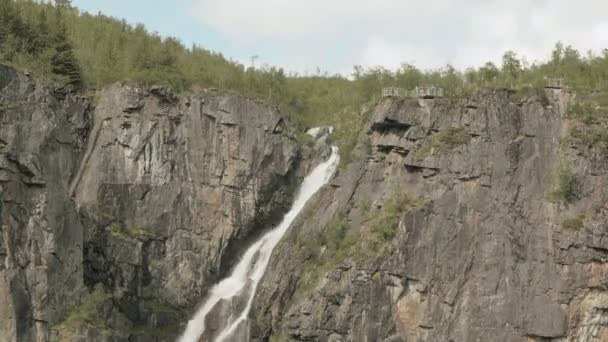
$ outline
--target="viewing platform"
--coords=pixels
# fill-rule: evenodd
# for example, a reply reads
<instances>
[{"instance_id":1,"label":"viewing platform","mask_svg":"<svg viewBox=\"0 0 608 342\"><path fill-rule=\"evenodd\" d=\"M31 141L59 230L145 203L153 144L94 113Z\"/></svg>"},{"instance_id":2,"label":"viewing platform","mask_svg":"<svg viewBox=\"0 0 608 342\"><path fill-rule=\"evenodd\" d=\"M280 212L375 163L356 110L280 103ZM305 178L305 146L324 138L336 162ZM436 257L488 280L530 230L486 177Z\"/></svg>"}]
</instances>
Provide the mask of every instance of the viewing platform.
<instances>
[{"instance_id":1,"label":"viewing platform","mask_svg":"<svg viewBox=\"0 0 608 342\"><path fill-rule=\"evenodd\" d=\"M393 87L386 87L382 89L382 97L401 97L406 96L406 92L403 88Z\"/></svg>"},{"instance_id":2,"label":"viewing platform","mask_svg":"<svg viewBox=\"0 0 608 342\"><path fill-rule=\"evenodd\" d=\"M419 86L421 87L416 87L414 90L415 97L426 99L431 99L439 97L443 97L443 90L441 87L431 86Z\"/></svg>"},{"instance_id":3,"label":"viewing platform","mask_svg":"<svg viewBox=\"0 0 608 342\"><path fill-rule=\"evenodd\" d=\"M562 89L565 87L565 83L563 78L546 78L546 81L545 88L554 89Z\"/></svg>"},{"instance_id":4,"label":"viewing platform","mask_svg":"<svg viewBox=\"0 0 608 342\"><path fill-rule=\"evenodd\" d=\"M382 97L410 97L426 99L431 99L441 97L443 97L444 93L442 87L432 86L418 86L410 91L404 90L403 88L395 87L386 87L382 89Z\"/></svg>"}]
</instances>

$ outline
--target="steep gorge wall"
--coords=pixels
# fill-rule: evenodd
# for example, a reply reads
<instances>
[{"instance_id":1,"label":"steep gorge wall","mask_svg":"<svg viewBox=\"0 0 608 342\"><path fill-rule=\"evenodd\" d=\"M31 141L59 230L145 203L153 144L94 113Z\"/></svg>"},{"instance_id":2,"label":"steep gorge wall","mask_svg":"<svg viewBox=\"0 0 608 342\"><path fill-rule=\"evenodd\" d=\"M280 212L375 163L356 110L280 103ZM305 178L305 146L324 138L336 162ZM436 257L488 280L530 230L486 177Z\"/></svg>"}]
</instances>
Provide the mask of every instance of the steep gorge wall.
<instances>
[{"instance_id":1,"label":"steep gorge wall","mask_svg":"<svg viewBox=\"0 0 608 342\"><path fill-rule=\"evenodd\" d=\"M330 185L317 194L277 248L252 308L251 340L262 341L600 341L608 339L608 151L598 147L583 146L567 139L572 122L567 113L573 94L560 89L523 97L504 90L483 90L467 99L413 100L384 98L373 112L355 150L353 162L341 169ZM116 84L98 93L95 100L43 85L26 75L0 65L0 341L172 341L212 284L224 275L254 237L278 220L289 204L295 188L311 162L308 152L293 140L274 107L232 94L201 91L178 97L160 86L148 90L131 83ZM576 182L576 197L565 200L552 198L558 168L567 164Z\"/></svg>"},{"instance_id":2,"label":"steep gorge wall","mask_svg":"<svg viewBox=\"0 0 608 342\"><path fill-rule=\"evenodd\" d=\"M51 91L38 82L5 66L0 65L0 301L0 341L44 341L48 336L49 323L65 314L65 306L83 293L82 283L83 279L82 254L84 227L79 219L77 207L69 195L69 180L78 166L80 150L84 144L91 122L89 100L80 96Z\"/></svg>"},{"instance_id":3,"label":"steep gorge wall","mask_svg":"<svg viewBox=\"0 0 608 342\"><path fill-rule=\"evenodd\" d=\"M0 65L0 223L0 341L86 340L91 341L161 341L174 339L211 285L225 273L250 240L278 219L288 207L303 171L302 150L290 135L275 107L232 94L203 91L177 96L161 86L147 89L128 83L115 84L97 93L94 106L88 98L51 89L27 76Z\"/></svg>"},{"instance_id":4,"label":"steep gorge wall","mask_svg":"<svg viewBox=\"0 0 608 342\"><path fill-rule=\"evenodd\" d=\"M332 341L608 341L608 151L598 147L580 146L567 138L571 122L566 112L574 94L564 90L546 89L544 94L517 96L506 90L480 91L467 99L410 100L390 98L382 100L375 109L355 151L355 160L334 179L333 184L322 192L306 214L277 247L252 309L251 340ZM567 165L578 191L574 199L553 199L560 165Z\"/></svg>"}]
</instances>

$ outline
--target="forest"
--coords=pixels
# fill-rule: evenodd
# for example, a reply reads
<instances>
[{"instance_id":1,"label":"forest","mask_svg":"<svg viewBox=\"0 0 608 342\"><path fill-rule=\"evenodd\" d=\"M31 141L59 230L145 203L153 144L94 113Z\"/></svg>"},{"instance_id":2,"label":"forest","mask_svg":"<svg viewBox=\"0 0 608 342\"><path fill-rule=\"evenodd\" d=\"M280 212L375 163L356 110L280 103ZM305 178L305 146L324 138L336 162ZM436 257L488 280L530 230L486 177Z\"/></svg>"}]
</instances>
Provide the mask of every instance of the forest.
<instances>
[{"instance_id":1,"label":"forest","mask_svg":"<svg viewBox=\"0 0 608 342\"><path fill-rule=\"evenodd\" d=\"M134 25L109 16L84 12L73 6L70 0L56 0L54 4L37 2L32 0L0 0L0 62L31 72L42 78L91 93L108 84L123 80L139 81L146 85L167 84L179 93L197 87L212 87L227 91L233 91L276 103L289 121L300 131L312 126L331 124L338 127L337 141L346 150L352 145L361 125L361 107L380 96L381 87L394 86L411 89L418 85L435 85L443 87L446 96L464 96L481 87L520 89L543 87L546 77L563 77L571 88L585 90L605 90L608 86L608 48L600 52L581 52L558 41L544 62L530 63L513 51L505 51L500 66L490 62L478 67L459 70L450 65L432 70L422 70L405 62L398 70L375 67L354 66L351 75L320 73L303 75L272 66L247 67L198 45L187 47L174 37L163 37L158 33L148 31L142 23Z\"/></svg>"}]
</instances>

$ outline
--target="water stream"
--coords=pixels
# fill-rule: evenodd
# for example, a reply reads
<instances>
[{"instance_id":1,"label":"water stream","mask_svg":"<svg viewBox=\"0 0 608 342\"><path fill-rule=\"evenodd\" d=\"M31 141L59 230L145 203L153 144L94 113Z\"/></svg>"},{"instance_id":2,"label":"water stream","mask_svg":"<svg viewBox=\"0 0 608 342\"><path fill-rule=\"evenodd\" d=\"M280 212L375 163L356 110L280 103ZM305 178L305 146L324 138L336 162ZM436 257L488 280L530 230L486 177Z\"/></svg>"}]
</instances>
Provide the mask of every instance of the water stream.
<instances>
[{"instance_id":1,"label":"water stream","mask_svg":"<svg viewBox=\"0 0 608 342\"><path fill-rule=\"evenodd\" d=\"M230 305L231 310L225 319L222 330L216 334L215 342L223 342L232 337L238 327L246 322L258 285L268 265L272 251L309 199L324 185L328 182L334 173L339 161L338 149L332 146L332 152L328 160L320 164L309 174L305 178L297 194L291 209L287 212L279 225L264 235L247 250L229 277L221 281L213 287L204 303L189 322L184 333L180 338L178 342L198 342L205 331L205 321L209 313L222 301L228 301L232 300L238 303L239 297L242 305ZM244 303L242 299L247 299Z\"/></svg>"}]
</instances>

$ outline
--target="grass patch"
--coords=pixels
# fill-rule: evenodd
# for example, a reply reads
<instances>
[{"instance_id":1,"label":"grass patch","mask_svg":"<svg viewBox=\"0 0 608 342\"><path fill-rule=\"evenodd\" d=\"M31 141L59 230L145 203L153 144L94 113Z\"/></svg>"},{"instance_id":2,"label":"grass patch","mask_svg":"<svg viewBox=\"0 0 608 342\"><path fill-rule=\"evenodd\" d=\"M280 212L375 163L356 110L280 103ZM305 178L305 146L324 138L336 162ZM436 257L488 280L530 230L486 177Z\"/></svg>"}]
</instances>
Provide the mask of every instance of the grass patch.
<instances>
[{"instance_id":1,"label":"grass patch","mask_svg":"<svg viewBox=\"0 0 608 342\"><path fill-rule=\"evenodd\" d=\"M584 101L579 101L569 106L568 111L568 117L574 121L570 131L570 140L574 143L591 147L598 146L608 146L608 95L602 94L593 96L590 100Z\"/></svg>"},{"instance_id":2,"label":"grass patch","mask_svg":"<svg viewBox=\"0 0 608 342\"><path fill-rule=\"evenodd\" d=\"M95 327L101 331L102 333L107 335L110 333L110 329L107 323L100 313L103 311L102 307L106 301L110 299L110 295L105 291L102 284L97 284L94 289L94 291L87 295L81 302L81 303L71 309L62 323L57 326L58 331L63 332L77 329L78 328L83 325L90 325Z\"/></svg>"},{"instance_id":3,"label":"grass patch","mask_svg":"<svg viewBox=\"0 0 608 342\"><path fill-rule=\"evenodd\" d=\"M415 150L413 152L413 157L418 160L424 159L432 154L436 151L444 151L451 150L459 146L470 143L471 137L463 127L451 127L440 131L428 139Z\"/></svg>"},{"instance_id":4,"label":"grass patch","mask_svg":"<svg viewBox=\"0 0 608 342\"><path fill-rule=\"evenodd\" d=\"M520 103L526 98L534 98L538 99L543 106L548 106L550 103L548 98L546 95L544 87L544 83L540 83L535 86L534 85L530 86L524 86L516 90L511 96L512 102L516 103Z\"/></svg>"},{"instance_id":5,"label":"grass patch","mask_svg":"<svg viewBox=\"0 0 608 342\"><path fill-rule=\"evenodd\" d=\"M179 332L180 327L176 324L171 326L161 327L135 327L131 329L131 333L137 335L141 335L149 337L166 337L169 335L175 334Z\"/></svg>"},{"instance_id":6,"label":"grass patch","mask_svg":"<svg viewBox=\"0 0 608 342\"><path fill-rule=\"evenodd\" d=\"M465 129L461 127L451 127L441 131L436 135L436 139L441 147L448 149L452 149L462 145L467 144L471 140L471 136L467 133Z\"/></svg>"},{"instance_id":7,"label":"grass patch","mask_svg":"<svg viewBox=\"0 0 608 342\"><path fill-rule=\"evenodd\" d=\"M574 124L570 132L570 136L573 142L584 145L589 146L608 146L608 127L600 124L590 125L578 124Z\"/></svg>"},{"instance_id":8,"label":"grass patch","mask_svg":"<svg viewBox=\"0 0 608 342\"><path fill-rule=\"evenodd\" d=\"M117 223L111 223L107 228L111 235L117 238L122 239L130 239L145 238L150 236L150 233L142 227L138 226L124 226Z\"/></svg>"},{"instance_id":9,"label":"grass patch","mask_svg":"<svg viewBox=\"0 0 608 342\"><path fill-rule=\"evenodd\" d=\"M273 332L272 335L269 336L269 338L268 342L280 342L289 340L284 333L277 333Z\"/></svg>"},{"instance_id":10,"label":"grass patch","mask_svg":"<svg viewBox=\"0 0 608 342\"><path fill-rule=\"evenodd\" d=\"M362 218L369 218L370 213L371 209L371 202L367 196L366 196L360 201L359 206L359 214L360 214Z\"/></svg>"},{"instance_id":11,"label":"grass patch","mask_svg":"<svg viewBox=\"0 0 608 342\"><path fill-rule=\"evenodd\" d=\"M426 141L411 153L416 160L422 160L431 155L433 151L434 146L434 142L435 141L431 140L430 141Z\"/></svg>"},{"instance_id":12,"label":"grass patch","mask_svg":"<svg viewBox=\"0 0 608 342\"><path fill-rule=\"evenodd\" d=\"M353 152L357 142L360 133L364 127L371 112L371 108L373 108L376 104L371 104L368 111L361 113L359 112L358 107L348 107L334 115L332 119L333 125L335 128L334 140L339 149L340 157L340 163L339 167L343 168L353 160Z\"/></svg>"},{"instance_id":13,"label":"grass patch","mask_svg":"<svg viewBox=\"0 0 608 342\"><path fill-rule=\"evenodd\" d=\"M337 220L328 225L326 230L304 239L298 238L297 245L304 261L304 270L295 290L297 295L308 293L316 287L322 275L333 269L338 264L349 258L356 260L364 260L377 257L383 253L387 245L396 237L399 223L402 215L413 208L423 205L424 201L414 200L406 194L400 191L395 191L390 198L386 200L382 208L375 213L366 215L364 225L359 232L353 232L349 223L343 218Z\"/></svg>"},{"instance_id":14,"label":"grass patch","mask_svg":"<svg viewBox=\"0 0 608 342\"><path fill-rule=\"evenodd\" d=\"M359 235L351 231L350 225L343 217L331 223L324 232L316 234L304 240L299 239L297 244L305 262L303 275L298 283L296 291L300 294L306 293L313 289L317 285L321 275L325 273L338 264L350 256L353 248L358 245L359 239Z\"/></svg>"},{"instance_id":15,"label":"grass patch","mask_svg":"<svg viewBox=\"0 0 608 342\"><path fill-rule=\"evenodd\" d=\"M584 224L585 215L584 214L580 214L576 216L563 219L561 223L561 227L564 229L571 230L579 230L583 228Z\"/></svg>"},{"instance_id":16,"label":"grass patch","mask_svg":"<svg viewBox=\"0 0 608 342\"><path fill-rule=\"evenodd\" d=\"M586 101L582 102L578 101L568 107L568 111L567 113L568 117L581 120L582 121L589 124L593 121L595 116L596 110L595 106L591 103Z\"/></svg>"},{"instance_id":17,"label":"grass patch","mask_svg":"<svg viewBox=\"0 0 608 342\"><path fill-rule=\"evenodd\" d=\"M558 165L554 178L553 190L547 194L548 199L553 202L565 202L570 203L579 199L581 191L581 183L577 176L572 171L570 162L565 160L561 160Z\"/></svg>"},{"instance_id":18,"label":"grass patch","mask_svg":"<svg viewBox=\"0 0 608 342\"><path fill-rule=\"evenodd\" d=\"M384 204L381 210L370 218L368 222L369 230L379 238L385 241L391 241L395 236L398 228L398 224L402 214L414 206L414 202L407 194L396 191Z\"/></svg>"},{"instance_id":19,"label":"grass patch","mask_svg":"<svg viewBox=\"0 0 608 342\"><path fill-rule=\"evenodd\" d=\"M305 132L297 130L295 134L296 141L303 145L309 146L313 146L315 142L314 138Z\"/></svg>"}]
</instances>

